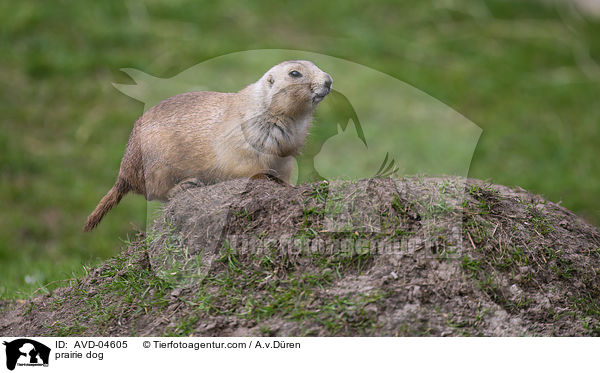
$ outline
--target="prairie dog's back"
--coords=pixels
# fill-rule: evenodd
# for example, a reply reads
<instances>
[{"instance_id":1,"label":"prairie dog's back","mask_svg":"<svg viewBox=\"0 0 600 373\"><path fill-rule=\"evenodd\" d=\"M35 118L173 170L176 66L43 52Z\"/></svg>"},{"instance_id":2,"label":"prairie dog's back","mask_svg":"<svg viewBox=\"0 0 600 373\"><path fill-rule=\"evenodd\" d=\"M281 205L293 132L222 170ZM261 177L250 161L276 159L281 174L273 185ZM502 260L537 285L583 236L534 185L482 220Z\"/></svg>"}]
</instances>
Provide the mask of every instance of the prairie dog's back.
<instances>
[{"instance_id":1,"label":"prairie dog's back","mask_svg":"<svg viewBox=\"0 0 600 373\"><path fill-rule=\"evenodd\" d=\"M172 186L171 180L180 180L195 175L203 175L210 180L215 158L215 138L218 133L224 130L223 126L227 123L225 119L230 106L230 100L235 94L229 93L207 92L191 92L178 95L161 102L144 113L137 125L136 135L141 145L146 193L146 197L150 199L163 199L167 191Z\"/></svg>"},{"instance_id":2,"label":"prairie dog's back","mask_svg":"<svg viewBox=\"0 0 600 373\"><path fill-rule=\"evenodd\" d=\"M170 127L177 126L182 128L189 125L209 124L211 122L218 122L227 110L229 106L229 101L236 93L203 92L190 92L177 95L169 98L162 101L145 112L136 125L139 127L160 127L165 126Z\"/></svg>"}]
</instances>

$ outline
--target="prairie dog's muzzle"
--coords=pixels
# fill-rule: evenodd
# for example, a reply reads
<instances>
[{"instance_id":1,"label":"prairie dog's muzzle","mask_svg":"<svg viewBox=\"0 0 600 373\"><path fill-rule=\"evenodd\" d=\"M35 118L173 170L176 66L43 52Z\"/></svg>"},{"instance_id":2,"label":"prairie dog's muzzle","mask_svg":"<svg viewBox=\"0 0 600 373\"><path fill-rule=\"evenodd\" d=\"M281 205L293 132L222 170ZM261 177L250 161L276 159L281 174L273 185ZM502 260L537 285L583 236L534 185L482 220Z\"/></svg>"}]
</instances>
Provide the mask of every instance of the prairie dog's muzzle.
<instances>
[{"instance_id":1,"label":"prairie dog's muzzle","mask_svg":"<svg viewBox=\"0 0 600 373\"><path fill-rule=\"evenodd\" d=\"M313 102L316 103L320 102L326 95L330 93L333 81L330 75L326 73L323 73L322 78L313 83L312 89L313 93Z\"/></svg>"}]
</instances>

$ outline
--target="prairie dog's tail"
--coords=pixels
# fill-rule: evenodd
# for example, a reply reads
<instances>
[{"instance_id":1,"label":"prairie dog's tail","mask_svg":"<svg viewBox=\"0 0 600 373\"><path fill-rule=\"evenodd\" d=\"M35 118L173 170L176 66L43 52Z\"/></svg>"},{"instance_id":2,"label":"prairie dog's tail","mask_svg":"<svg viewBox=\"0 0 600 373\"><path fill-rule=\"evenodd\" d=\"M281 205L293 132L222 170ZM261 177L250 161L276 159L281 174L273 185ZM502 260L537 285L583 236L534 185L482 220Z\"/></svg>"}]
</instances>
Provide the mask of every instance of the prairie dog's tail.
<instances>
[{"instance_id":1,"label":"prairie dog's tail","mask_svg":"<svg viewBox=\"0 0 600 373\"><path fill-rule=\"evenodd\" d=\"M101 200L93 212L88 217L84 227L84 232L88 232L96 227L107 212L119 203L124 195L132 189L125 180L118 178L115 184Z\"/></svg>"}]
</instances>

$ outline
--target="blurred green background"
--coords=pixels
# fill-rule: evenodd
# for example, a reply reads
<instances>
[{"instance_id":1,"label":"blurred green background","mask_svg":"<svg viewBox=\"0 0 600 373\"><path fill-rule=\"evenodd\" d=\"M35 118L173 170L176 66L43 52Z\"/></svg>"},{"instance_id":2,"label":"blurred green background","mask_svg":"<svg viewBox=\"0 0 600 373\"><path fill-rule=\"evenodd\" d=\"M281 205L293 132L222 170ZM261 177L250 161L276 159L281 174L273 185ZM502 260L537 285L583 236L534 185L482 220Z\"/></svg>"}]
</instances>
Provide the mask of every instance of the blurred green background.
<instances>
[{"instance_id":1,"label":"blurred green background","mask_svg":"<svg viewBox=\"0 0 600 373\"><path fill-rule=\"evenodd\" d=\"M132 0L128 1L0 1L0 123L0 203L0 298L24 298L44 284L81 275L87 267L115 254L136 228L143 228L146 216L146 201L140 196L127 196L92 234L84 235L81 230L86 217L113 184L132 124L143 111L143 104L117 91L110 83L133 83L119 68L131 67L165 79L211 57L249 49L275 48L304 50L334 56L369 66L408 83L447 104L483 129L468 176L513 186L517 185L561 203L596 225L600 225L600 103L600 21L590 13L574 6L573 2L495 1L464 0L423 2L407 1L334 1L320 2L150 1Z\"/></svg>"}]
</instances>

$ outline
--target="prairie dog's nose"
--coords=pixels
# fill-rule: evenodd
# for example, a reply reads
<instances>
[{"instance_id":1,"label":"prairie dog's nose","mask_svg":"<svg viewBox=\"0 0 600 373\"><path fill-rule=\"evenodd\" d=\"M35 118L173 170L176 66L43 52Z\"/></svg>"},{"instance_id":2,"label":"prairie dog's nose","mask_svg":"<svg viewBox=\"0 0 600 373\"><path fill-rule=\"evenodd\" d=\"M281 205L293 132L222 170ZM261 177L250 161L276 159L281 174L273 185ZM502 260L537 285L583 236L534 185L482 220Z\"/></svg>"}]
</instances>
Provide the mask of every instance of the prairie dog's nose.
<instances>
[{"instance_id":1,"label":"prairie dog's nose","mask_svg":"<svg viewBox=\"0 0 600 373\"><path fill-rule=\"evenodd\" d=\"M333 81L330 75L328 74L327 73L325 78L324 85L324 86L329 89L331 89L332 83Z\"/></svg>"}]
</instances>

